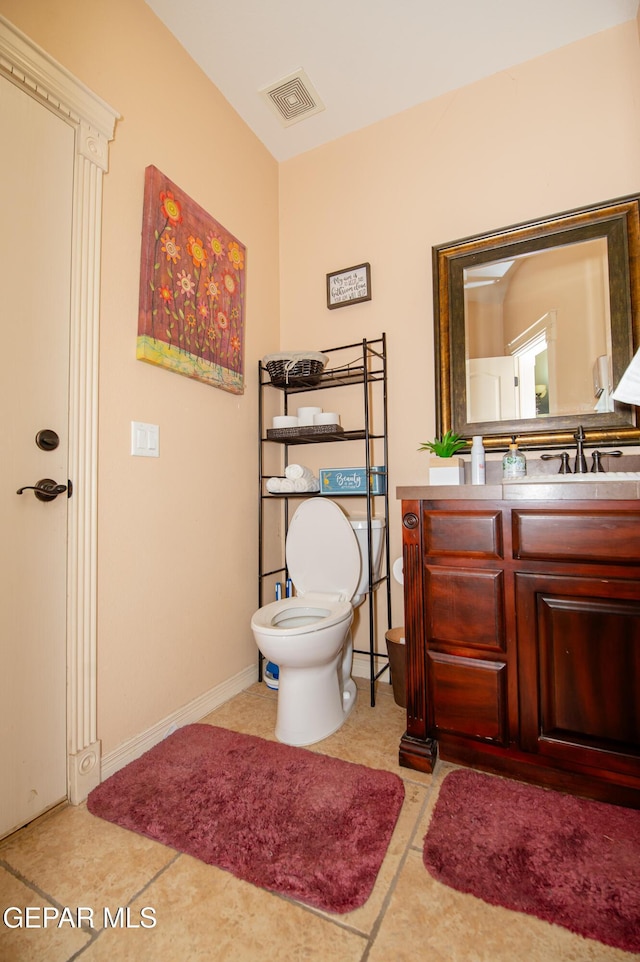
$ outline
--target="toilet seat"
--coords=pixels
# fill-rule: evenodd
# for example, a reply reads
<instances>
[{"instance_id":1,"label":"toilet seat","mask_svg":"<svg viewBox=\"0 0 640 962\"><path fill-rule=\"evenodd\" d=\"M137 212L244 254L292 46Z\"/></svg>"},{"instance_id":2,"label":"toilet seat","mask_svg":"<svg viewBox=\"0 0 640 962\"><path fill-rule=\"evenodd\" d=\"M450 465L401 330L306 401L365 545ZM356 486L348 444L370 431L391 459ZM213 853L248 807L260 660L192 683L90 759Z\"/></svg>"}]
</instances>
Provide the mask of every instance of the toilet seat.
<instances>
[{"instance_id":1,"label":"toilet seat","mask_svg":"<svg viewBox=\"0 0 640 962\"><path fill-rule=\"evenodd\" d=\"M277 635L290 633L298 635L312 633L323 630L350 618L353 611L350 601L332 601L325 596L307 596L305 597L294 597L272 602L256 611L251 620L252 628L258 628L262 633Z\"/></svg>"},{"instance_id":2,"label":"toilet seat","mask_svg":"<svg viewBox=\"0 0 640 962\"><path fill-rule=\"evenodd\" d=\"M361 558L357 540L349 520L337 504L332 501L319 498L303 502L296 511L291 521L287 535L285 552L288 570L298 597L316 596L334 600L350 602L360 581Z\"/></svg>"},{"instance_id":3,"label":"toilet seat","mask_svg":"<svg viewBox=\"0 0 640 962\"><path fill-rule=\"evenodd\" d=\"M254 613L251 621L252 627L273 635L293 634L298 635L315 633L352 618L351 600L359 583L361 564L360 550L352 526L346 516L335 502L323 499L314 499L303 502L293 515L287 536L285 551L288 571L296 590L296 595L267 604Z\"/></svg>"}]
</instances>

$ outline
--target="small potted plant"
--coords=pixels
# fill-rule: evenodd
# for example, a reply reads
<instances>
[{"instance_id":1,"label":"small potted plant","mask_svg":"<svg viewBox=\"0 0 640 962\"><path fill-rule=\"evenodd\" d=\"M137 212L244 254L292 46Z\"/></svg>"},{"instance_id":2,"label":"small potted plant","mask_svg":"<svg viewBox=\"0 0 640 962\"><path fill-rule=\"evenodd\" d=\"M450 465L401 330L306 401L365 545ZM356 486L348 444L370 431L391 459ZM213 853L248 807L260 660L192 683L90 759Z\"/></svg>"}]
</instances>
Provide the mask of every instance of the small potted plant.
<instances>
[{"instance_id":1,"label":"small potted plant","mask_svg":"<svg viewBox=\"0 0 640 962\"><path fill-rule=\"evenodd\" d=\"M418 449L420 451L426 450L432 454L429 460L429 481L430 485L449 484L464 484L464 462L462 458L455 456L458 451L467 446L467 442L457 434L449 430L440 438L436 438L432 441L422 443Z\"/></svg>"}]
</instances>

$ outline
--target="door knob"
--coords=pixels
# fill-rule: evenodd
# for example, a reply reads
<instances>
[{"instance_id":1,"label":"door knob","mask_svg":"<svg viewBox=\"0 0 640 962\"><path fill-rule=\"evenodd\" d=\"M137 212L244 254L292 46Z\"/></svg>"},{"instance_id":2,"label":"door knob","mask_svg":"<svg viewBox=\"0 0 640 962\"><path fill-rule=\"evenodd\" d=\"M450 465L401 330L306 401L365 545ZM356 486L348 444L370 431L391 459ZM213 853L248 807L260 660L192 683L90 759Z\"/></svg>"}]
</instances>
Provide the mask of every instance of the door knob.
<instances>
[{"instance_id":1,"label":"door knob","mask_svg":"<svg viewBox=\"0 0 640 962\"><path fill-rule=\"evenodd\" d=\"M37 499L46 502L54 500L60 494L67 492L67 496L70 497L72 492L72 486L70 481L67 485L57 483L50 478L41 479L33 486L24 486L17 490L17 494L21 495L25 490L33 490Z\"/></svg>"}]
</instances>

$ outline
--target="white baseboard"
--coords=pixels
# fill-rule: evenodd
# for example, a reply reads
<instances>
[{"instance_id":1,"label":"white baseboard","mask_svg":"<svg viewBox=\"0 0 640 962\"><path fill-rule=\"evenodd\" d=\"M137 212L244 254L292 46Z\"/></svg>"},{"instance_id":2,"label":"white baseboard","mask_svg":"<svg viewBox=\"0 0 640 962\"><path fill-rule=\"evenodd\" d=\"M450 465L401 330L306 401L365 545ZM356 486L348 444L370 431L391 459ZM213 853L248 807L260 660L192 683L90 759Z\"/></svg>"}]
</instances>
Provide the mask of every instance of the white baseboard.
<instances>
[{"instance_id":1,"label":"white baseboard","mask_svg":"<svg viewBox=\"0 0 640 962\"><path fill-rule=\"evenodd\" d=\"M257 681L257 665L249 667L225 682L206 692L188 704L170 714L150 728L102 756L100 780L101 782L157 744L175 729L198 721L236 695L245 690ZM354 655L352 674L361 678L370 679L370 661L366 655Z\"/></svg>"},{"instance_id":2,"label":"white baseboard","mask_svg":"<svg viewBox=\"0 0 640 962\"><path fill-rule=\"evenodd\" d=\"M225 682L206 692L188 704L175 711L150 728L124 743L114 750L103 755L101 763L101 782L157 744L175 729L198 721L215 709L256 682L258 675L256 664L245 669Z\"/></svg>"}]
</instances>

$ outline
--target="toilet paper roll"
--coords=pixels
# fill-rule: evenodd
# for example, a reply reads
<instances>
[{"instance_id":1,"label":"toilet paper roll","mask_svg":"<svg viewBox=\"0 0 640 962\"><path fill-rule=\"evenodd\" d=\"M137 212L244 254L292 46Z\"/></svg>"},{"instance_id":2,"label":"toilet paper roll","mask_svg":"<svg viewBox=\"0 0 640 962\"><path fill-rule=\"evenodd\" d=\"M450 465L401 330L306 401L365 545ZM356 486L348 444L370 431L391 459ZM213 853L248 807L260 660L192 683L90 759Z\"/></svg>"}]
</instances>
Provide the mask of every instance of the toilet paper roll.
<instances>
[{"instance_id":1,"label":"toilet paper roll","mask_svg":"<svg viewBox=\"0 0 640 962\"><path fill-rule=\"evenodd\" d=\"M340 424L340 419L338 413L334 412L322 412L314 415L313 421L314 425L325 425Z\"/></svg>"},{"instance_id":2,"label":"toilet paper roll","mask_svg":"<svg viewBox=\"0 0 640 962\"><path fill-rule=\"evenodd\" d=\"M298 418L294 416L284 415L273 417L272 425L274 429L298 427L299 423Z\"/></svg>"},{"instance_id":3,"label":"toilet paper roll","mask_svg":"<svg viewBox=\"0 0 640 962\"><path fill-rule=\"evenodd\" d=\"M395 560L393 564L392 569L393 576L398 583L402 585L404 584L403 559L404 558L400 557Z\"/></svg>"},{"instance_id":4,"label":"toilet paper roll","mask_svg":"<svg viewBox=\"0 0 640 962\"><path fill-rule=\"evenodd\" d=\"M322 407L299 407L297 410L299 425L304 426L314 425L314 415L322 413Z\"/></svg>"}]
</instances>

